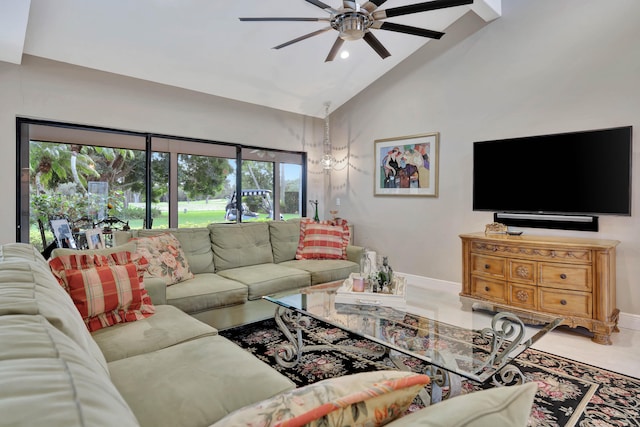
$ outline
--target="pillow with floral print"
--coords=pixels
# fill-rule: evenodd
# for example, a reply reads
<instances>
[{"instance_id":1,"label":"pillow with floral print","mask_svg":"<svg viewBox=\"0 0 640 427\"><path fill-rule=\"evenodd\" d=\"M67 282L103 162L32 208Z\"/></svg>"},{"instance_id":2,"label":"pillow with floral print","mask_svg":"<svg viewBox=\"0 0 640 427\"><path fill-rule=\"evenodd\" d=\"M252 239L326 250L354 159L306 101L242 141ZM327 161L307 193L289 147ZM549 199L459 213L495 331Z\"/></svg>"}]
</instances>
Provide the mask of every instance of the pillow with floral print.
<instances>
[{"instance_id":1,"label":"pillow with floral print","mask_svg":"<svg viewBox=\"0 0 640 427\"><path fill-rule=\"evenodd\" d=\"M180 243L176 237L170 233L164 233L158 235L146 237L133 238L129 241L136 242L136 254L147 259L149 263L147 270L146 277L162 278L168 286L194 277Z\"/></svg>"},{"instance_id":2,"label":"pillow with floral print","mask_svg":"<svg viewBox=\"0 0 640 427\"><path fill-rule=\"evenodd\" d=\"M387 370L361 373L328 379L283 393L253 405L236 410L217 422L211 427L234 426L292 427L301 426L331 427L354 426L382 426L403 415L419 391L430 383L430 378L426 375L409 372Z\"/></svg>"}]
</instances>

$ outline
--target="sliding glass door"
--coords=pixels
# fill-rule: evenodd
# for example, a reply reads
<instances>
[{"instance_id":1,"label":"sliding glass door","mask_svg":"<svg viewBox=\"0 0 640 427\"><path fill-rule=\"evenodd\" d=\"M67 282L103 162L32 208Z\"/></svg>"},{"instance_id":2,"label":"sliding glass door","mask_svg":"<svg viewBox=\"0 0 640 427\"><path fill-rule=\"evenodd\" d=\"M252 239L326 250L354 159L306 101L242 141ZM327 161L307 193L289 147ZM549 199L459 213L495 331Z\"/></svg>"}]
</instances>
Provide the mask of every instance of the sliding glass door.
<instances>
[{"instance_id":1,"label":"sliding glass door","mask_svg":"<svg viewBox=\"0 0 640 427\"><path fill-rule=\"evenodd\" d=\"M18 193L18 241L29 242L42 249L55 240L50 224L51 218L67 218L72 228L76 225L86 228L145 228L202 227L214 222L266 221L272 219L285 219L304 216L305 154L215 142L69 125L18 119L18 154L20 187Z\"/></svg>"}]
</instances>

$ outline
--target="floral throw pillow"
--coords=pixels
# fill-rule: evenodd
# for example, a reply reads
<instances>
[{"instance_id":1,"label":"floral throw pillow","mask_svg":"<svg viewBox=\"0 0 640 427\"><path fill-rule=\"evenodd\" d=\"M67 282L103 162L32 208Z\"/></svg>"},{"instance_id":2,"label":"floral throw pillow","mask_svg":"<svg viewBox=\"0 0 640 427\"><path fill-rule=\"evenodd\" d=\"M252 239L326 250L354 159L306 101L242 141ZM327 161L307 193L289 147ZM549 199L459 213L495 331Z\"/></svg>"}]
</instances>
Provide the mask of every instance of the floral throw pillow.
<instances>
[{"instance_id":1,"label":"floral throw pillow","mask_svg":"<svg viewBox=\"0 0 640 427\"><path fill-rule=\"evenodd\" d=\"M143 275L147 265L146 259L141 257L136 260L132 260L130 252L121 252L108 255L89 254L62 255L49 260L50 267L54 275L69 294L89 330L93 331L119 323L135 321L148 317L155 313L155 309L143 285Z\"/></svg>"},{"instance_id":2,"label":"floral throw pillow","mask_svg":"<svg viewBox=\"0 0 640 427\"><path fill-rule=\"evenodd\" d=\"M176 237L170 233L164 233L154 236L135 238L130 240L136 242L136 253L148 260L149 264L147 271L148 277L155 277L163 279L168 286L194 277L180 243Z\"/></svg>"},{"instance_id":3,"label":"floral throw pillow","mask_svg":"<svg viewBox=\"0 0 640 427\"><path fill-rule=\"evenodd\" d=\"M259 425L264 427L277 426L287 427L308 426L338 427L347 426L382 426L401 416L409 406L419 391L431 382L428 376L410 372L396 371L375 371L332 378L286 392L253 405L245 407L233 412L212 426L250 426Z\"/></svg>"},{"instance_id":4,"label":"floral throw pillow","mask_svg":"<svg viewBox=\"0 0 640 427\"><path fill-rule=\"evenodd\" d=\"M299 260L304 259L347 259L347 253L346 249L350 240L350 231L346 220L326 221L315 222L309 219L303 219L300 223L300 236L295 258Z\"/></svg>"}]
</instances>

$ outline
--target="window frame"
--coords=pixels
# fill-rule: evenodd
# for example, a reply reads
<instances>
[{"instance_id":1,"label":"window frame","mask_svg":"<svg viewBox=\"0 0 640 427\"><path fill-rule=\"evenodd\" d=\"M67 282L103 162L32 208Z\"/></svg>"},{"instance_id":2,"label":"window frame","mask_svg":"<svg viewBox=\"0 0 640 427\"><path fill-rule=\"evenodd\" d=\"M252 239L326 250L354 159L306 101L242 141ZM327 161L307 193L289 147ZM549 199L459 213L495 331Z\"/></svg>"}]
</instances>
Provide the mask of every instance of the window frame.
<instances>
[{"instance_id":1,"label":"window frame","mask_svg":"<svg viewBox=\"0 0 640 427\"><path fill-rule=\"evenodd\" d=\"M142 150L145 154L145 227L150 229L152 203L151 166L153 152L168 152L170 157L169 172L169 227L178 227L178 205L177 156L181 154L202 155L236 159L236 191L242 191L241 175L242 161L249 160L273 162L274 172L273 192L274 196L274 218L278 218L280 207L275 195L280 193L280 181L278 171L281 164L299 164L301 168L301 200L307 200L307 152L267 148L220 141L160 134L151 132L138 132L109 128L16 117L16 242L29 242L30 189L29 152L31 139L57 143L89 145ZM301 217L307 216L306 203L301 203ZM259 157L258 152L269 153L269 159ZM240 216L237 222L243 222ZM161 150L164 146L168 150Z\"/></svg>"}]
</instances>

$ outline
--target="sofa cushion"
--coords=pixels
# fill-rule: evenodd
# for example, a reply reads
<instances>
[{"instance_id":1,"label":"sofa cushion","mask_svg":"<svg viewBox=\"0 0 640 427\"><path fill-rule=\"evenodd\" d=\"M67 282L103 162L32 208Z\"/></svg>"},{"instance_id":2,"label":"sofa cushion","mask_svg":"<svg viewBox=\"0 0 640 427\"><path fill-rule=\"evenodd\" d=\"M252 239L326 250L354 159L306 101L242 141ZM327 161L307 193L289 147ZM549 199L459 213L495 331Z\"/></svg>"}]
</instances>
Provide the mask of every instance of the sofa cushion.
<instances>
[{"instance_id":1,"label":"sofa cushion","mask_svg":"<svg viewBox=\"0 0 640 427\"><path fill-rule=\"evenodd\" d=\"M486 390L474 392L452 398L428 407L401 418L389 425L395 427L447 427L451 426L470 427L481 427L485 426L498 427L509 427L526 426L531 413L534 399L537 388L537 383L533 382L517 386L497 387Z\"/></svg>"},{"instance_id":2,"label":"sofa cushion","mask_svg":"<svg viewBox=\"0 0 640 427\"><path fill-rule=\"evenodd\" d=\"M310 274L305 271L278 264L263 264L220 271L217 274L226 278L245 284L248 288L248 299L253 300L258 299L264 296L287 290L296 289L310 285Z\"/></svg>"},{"instance_id":3,"label":"sofa cushion","mask_svg":"<svg viewBox=\"0 0 640 427\"><path fill-rule=\"evenodd\" d=\"M107 369L74 341L59 330L55 328L42 315L5 315L0 317L0 362L10 360L27 359L58 358L86 366L94 372L96 376L100 376L109 381L109 374Z\"/></svg>"},{"instance_id":4,"label":"sofa cushion","mask_svg":"<svg viewBox=\"0 0 640 427\"><path fill-rule=\"evenodd\" d=\"M300 260L303 259L347 259L347 254L346 249L350 240L350 230L345 220L340 220L337 224L333 221L327 221L315 222L311 220L305 219L300 222L300 236L295 258Z\"/></svg>"},{"instance_id":5,"label":"sofa cushion","mask_svg":"<svg viewBox=\"0 0 640 427\"><path fill-rule=\"evenodd\" d=\"M53 326L42 315L2 315L0 319L0 410L2 425L87 426L102 426L119 425L134 426L139 425L132 412L112 383L106 368L81 348L75 341Z\"/></svg>"},{"instance_id":6,"label":"sofa cushion","mask_svg":"<svg viewBox=\"0 0 640 427\"><path fill-rule=\"evenodd\" d=\"M168 286L194 277L180 243L178 239L171 233L163 233L157 235L145 237L140 237L131 239L136 245L136 253L148 260L149 264L146 275L149 277L163 278Z\"/></svg>"},{"instance_id":7,"label":"sofa cushion","mask_svg":"<svg viewBox=\"0 0 640 427\"><path fill-rule=\"evenodd\" d=\"M346 260L294 260L292 261L286 261L278 265L280 265L306 271L310 273L311 277L311 285L326 283L345 279L352 273L358 273L360 269L359 264Z\"/></svg>"},{"instance_id":8,"label":"sofa cushion","mask_svg":"<svg viewBox=\"0 0 640 427\"><path fill-rule=\"evenodd\" d=\"M94 372L85 366L59 359L22 359L0 363L0 411L3 425L23 425L27 419L29 425L44 425L54 427L83 426L139 426L133 413L111 382L97 378Z\"/></svg>"},{"instance_id":9,"label":"sofa cushion","mask_svg":"<svg viewBox=\"0 0 640 427\"><path fill-rule=\"evenodd\" d=\"M211 273L215 272L213 256L211 245L209 228L203 227L201 228L181 228L159 229L145 229L137 230L137 237L145 237L156 236L168 232L174 235L179 241L192 273L196 274L203 273Z\"/></svg>"},{"instance_id":10,"label":"sofa cushion","mask_svg":"<svg viewBox=\"0 0 640 427\"><path fill-rule=\"evenodd\" d=\"M73 255L62 255L51 259L49 263L52 271L70 295L89 330L93 331L119 323L136 321L152 315L155 310L141 280L148 262L143 257L131 262L131 252L115 252L108 255L87 255L79 252Z\"/></svg>"},{"instance_id":11,"label":"sofa cushion","mask_svg":"<svg viewBox=\"0 0 640 427\"><path fill-rule=\"evenodd\" d=\"M240 304L244 303L247 299L248 295L248 290L247 286L234 280L230 280L217 274L209 273L202 273L197 275L192 279L180 283L179 286L172 286L167 288L167 302L179 308L187 313L195 313L211 309Z\"/></svg>"},{"instance_id":12,"label":"sofa cushion","mask_svg":"<svg viewBox=\"0 0 640 427\"><path fill-rule=\"evenodd\" d=\"M108 328L103 328L91 334L109 362L161 349L205 336L216 335L218 330L187 315L179 309L170 305L156 306L156 313L151 317L132 323L115 325Z\"/></svg>"},{"instance_id":13,"label":"sofa cushion","mask_svg":"<svg viewBox=\"0 0 640 427\"><path fill-rule=\"evenodd\" d=\"M69 337L94 358L106 370L106 362L102 353L91 336L70 297L57 282L43 257L30 245L19 243L13 243L0 246L0 307L0 315L15 314L41 315L46 318L49 323Z\"/></svg>"},{"instance_id":14,"label":"sofa cushion","mask_svg":"<svg viewBox=\"0 0 640 427\"><path fill-rule=\"evenodd\" d=\"M407 409L419 391L431 382L428 376L414 373L388 370L361 373L328 379L278 395L272 398L234 412L211 427L250 425L303 427L381 426L401 416Z\"/></svg>"},{"instance_id":15,"label":"sofa cushion","mask_svg":"<svg viewBox=\"0 0 640 427\"><path fill-rule=\"evenodd\" d=\"M269 221L269 229L274 261L276 263L280 263L285 261L294 260L299 242L300 232L300 220L293 221Z\"/></svg>"},{"instance_id":16,"label":"sofa cushion","mask_svg":"<svg viewBox=\"0 0 640 427\"><path fill-rule=\"evenodd\" d=\"M250 266L258 264L273 263L273 257L269 234L269 225L266 223L248 223L228 224L218 223L208 225L214 257L214 263L216 268L216 272L245 266Z\"/></svg>"},{"instance_id":17,"label":"sofa cushion","mask_svg":"<svg viewBox=\"0 0 640 427\"><path fill-rule=\"evenodd\" d=\"M112 380L134 412L142 426L175 427L208 426L237 409L293 388L294 384L281 374L220 335L205 337L175 346L109 363Z\"/></svg>"}]
</instances>

